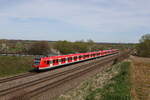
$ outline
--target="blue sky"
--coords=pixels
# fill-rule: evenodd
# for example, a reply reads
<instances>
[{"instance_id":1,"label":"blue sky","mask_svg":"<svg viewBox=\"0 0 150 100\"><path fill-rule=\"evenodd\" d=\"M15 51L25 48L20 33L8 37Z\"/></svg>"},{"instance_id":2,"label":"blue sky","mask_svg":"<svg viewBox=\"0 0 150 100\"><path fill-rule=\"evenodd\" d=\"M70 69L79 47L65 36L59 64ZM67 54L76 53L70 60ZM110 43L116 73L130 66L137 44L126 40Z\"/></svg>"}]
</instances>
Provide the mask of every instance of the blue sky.
<instances>
[{"instance_id":1,"label":"blue sky","mask_svg":"<svg viewBox=\"0 0 150 100\"><path fill-rule=\"evenodd\" d=\"M129 43L136 43L142 35L150 32L150 0L0 0L0 39L9 39L42 40L67 40L71 41L92 39L97 42L109 42L124 43L122 42Z\"/></svg>"}]
</instances>

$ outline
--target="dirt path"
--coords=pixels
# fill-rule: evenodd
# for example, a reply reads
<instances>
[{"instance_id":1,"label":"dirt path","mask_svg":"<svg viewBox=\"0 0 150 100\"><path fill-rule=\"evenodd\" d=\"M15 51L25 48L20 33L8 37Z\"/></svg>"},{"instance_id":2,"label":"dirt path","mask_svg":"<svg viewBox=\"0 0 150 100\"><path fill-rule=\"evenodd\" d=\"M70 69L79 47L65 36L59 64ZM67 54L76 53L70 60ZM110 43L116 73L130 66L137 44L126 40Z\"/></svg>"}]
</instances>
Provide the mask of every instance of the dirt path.
<instances>
[{"instance_id":1,"label":"dirt path","mask_svg":"<svg viewBox=\"0 0 150 100\"><path fill-rule=\"evenodd\" d=\"M130 58L132 63L131 72L131 76L132 88L131 93L133 97L133 100L150 100L150 58L146 58L140 57L131 56Z\"/></svg>"}]
</instances>

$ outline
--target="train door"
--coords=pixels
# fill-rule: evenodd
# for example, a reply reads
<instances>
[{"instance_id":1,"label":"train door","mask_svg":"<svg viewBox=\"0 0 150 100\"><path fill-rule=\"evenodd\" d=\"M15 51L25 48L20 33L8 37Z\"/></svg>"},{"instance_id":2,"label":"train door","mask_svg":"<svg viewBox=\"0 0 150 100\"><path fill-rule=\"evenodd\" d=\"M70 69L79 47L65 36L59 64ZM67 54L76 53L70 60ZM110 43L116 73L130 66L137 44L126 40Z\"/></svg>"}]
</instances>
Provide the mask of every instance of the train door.
<instances>
[{"instance_id":1,"label":"train door","mask_svg":"<svg viewBox=\"0 0 150 100\"><path fill-rule=\"evenodd\" d=\"M58 65L62 64L61 63L61 59L58 59Z\"/></svg>"},{"instance_id":2,"label":"train door","mask_svg":"<svg viewBox=\"0 0 150 100\"><path fill-rule=\"evenodd\" d=\"M95 54L93 54L93 57L95 57Z\"/></svg>"},{"instance_id":3,"label":"train door","mask_svg":"<svg viewBox=\"0 0 150 100\"><path fill-rule=\"evenodd\" d=\"M47 66L52 66L52 62L53 63L51 60L47 60Z\"/></svg>"},{"instance_id":4,"label":"train door","mask_svg":"<svg viewBox=\"0 0 150 100\"><path fill-rule=\"evenodd\" d=\"M72 62L72 57L69 57L68 60L69 63Z\"/></svg>"},{"instance_id":5,"label":"train door","mask_svg":"<svg viewBox=\"0 0 150 100\"><path fill-rule=\"evenodd\" d=\"M97 56L99 56L99 53L97 53Z\"/></svg>"},{"instance_id":6,"label":"train door","mask_svg":"<svg viewBox=\"0 0 150 100\"><path fill-rule=\"evenodd\" d=\"M106 54L104 53L106 52L102 51L102 56Z\"/></svg>"},{"instance_id":7,"label":"train door","mask_svg":"<svg viewBox=\"0 0 150 100\"><path fill-rule=\"evenodd\" d=\"M77 61L77 56L74 56L74 61Z\"/></svg>"},{"instance_id":8,"label":"train door","mask_svg":"<svg viewBox=\"0 0 150 100\"><path fill-rule=\"evenodd\" d=\"M104 51L104 55L106 55L106 53L108 52Z\"/></svg>"},{"instance_id":9,"label":"train door","mask_svg":"<svg viewBox=\"0 0 150 100\"><path fill-rule=\"evenodd\" d=\"M67 63L66 62L66 58L62 58L61 60L61 64Z\"/></svg>"},{"instance_id":10,"label":"train door","mask_svg":"<svg viewBox=\"0 0 150 100\"><path fill-rule=\"evenodd\" d=\"M84 56L81 58L85 59L86 57L86 55L82 55Z\"/></svg>"},{"instance_id":11,"label":"train door","mask_svg":"<svg viewBox=\"0 0 150 100\"><path fill-rule=\"evenodd\" d=\"M90 58L92 58L92 54L90 54Z\"/></svg>"},{"instance_id":12,"label":"train door","mask_svg":"<svg viewBox=\"0 0 150 100\"><path fill-rule=\"evenodd\" d=\"M88 53L87 58L90 58L90 55Z\"/></svg>"},{"instance_id":13,"label":"train door","mask_svg":"<svg viewBox=\"0 0 150 100\"><path fill-rule=\"evenodd\" d=\"M80 60L82 60L82 56L80 54L79 59Z\"/></svg>"}]
</instances>

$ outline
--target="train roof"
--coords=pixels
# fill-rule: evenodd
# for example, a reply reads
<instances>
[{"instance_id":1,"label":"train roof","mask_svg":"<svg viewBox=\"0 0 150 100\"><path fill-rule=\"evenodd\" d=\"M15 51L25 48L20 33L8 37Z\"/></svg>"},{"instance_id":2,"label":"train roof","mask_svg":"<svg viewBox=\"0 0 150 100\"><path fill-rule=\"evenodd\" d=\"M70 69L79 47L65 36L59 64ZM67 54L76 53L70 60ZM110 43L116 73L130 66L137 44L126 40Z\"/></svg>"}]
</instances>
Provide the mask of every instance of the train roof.
<instances>
[{"instance_id":1,"label":"train roof","mask_svg":"<svg viewBox=\"0 0 150 100\"><path fill-rule=\"evenodd\" d=\"M53 56L47 57L41 57L41 59L45 59L49 60L61 58L72 57L76 56L85 55L97 53L101 52L112 51L114 49L110 50L103 50L95 52L81 53L74 54L64 55Z\"/></svg>"}]
</instances>

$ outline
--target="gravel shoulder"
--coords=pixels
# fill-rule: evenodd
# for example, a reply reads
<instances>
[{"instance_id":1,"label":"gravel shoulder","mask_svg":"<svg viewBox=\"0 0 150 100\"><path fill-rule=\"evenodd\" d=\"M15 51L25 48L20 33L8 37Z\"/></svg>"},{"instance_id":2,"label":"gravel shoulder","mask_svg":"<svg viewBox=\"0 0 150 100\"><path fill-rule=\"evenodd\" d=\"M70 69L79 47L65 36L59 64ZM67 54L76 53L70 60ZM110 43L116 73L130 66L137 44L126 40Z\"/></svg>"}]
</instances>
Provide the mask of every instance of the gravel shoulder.
<instances>
[{"instance_id":1,"label":"gravel shoulder","mask_svg":"<svg viewBox=\"0 0 150 100\"><path fill-rule=\"evenodd\" d=\"M108 66L106 67L97 74L84 81L76 88L72 90L67 92L67 93L61 95L55 100L90 100L86 97L90 94L91 94L91 92L96 90L97 89L102 88L109 83L112 78L117 75L120 69L118 66L120 63L119 64L112 66ZM99 100L101 99L101 95L99 94L95 96L95 100Z\"/></svg>"}]
</instances>

